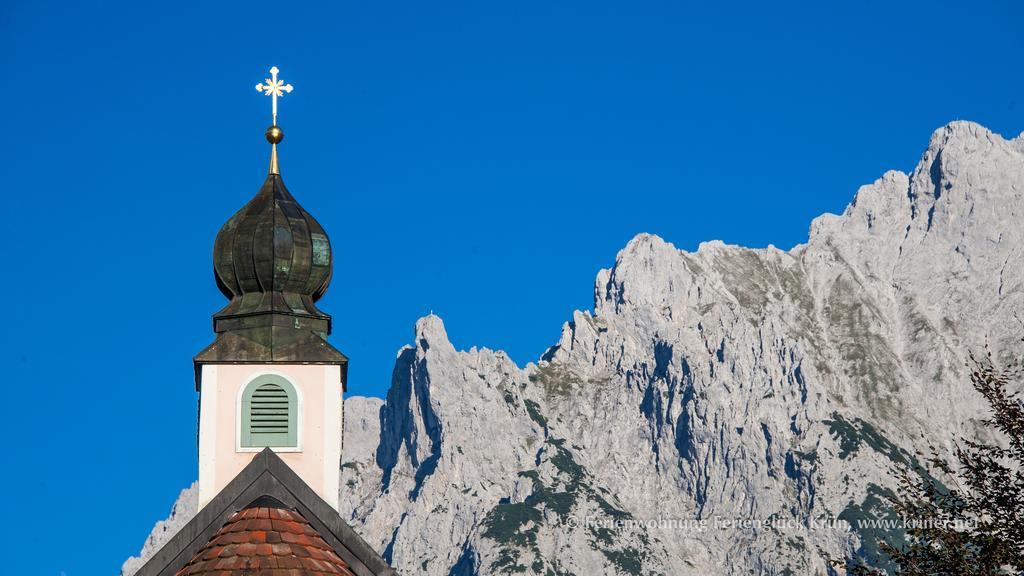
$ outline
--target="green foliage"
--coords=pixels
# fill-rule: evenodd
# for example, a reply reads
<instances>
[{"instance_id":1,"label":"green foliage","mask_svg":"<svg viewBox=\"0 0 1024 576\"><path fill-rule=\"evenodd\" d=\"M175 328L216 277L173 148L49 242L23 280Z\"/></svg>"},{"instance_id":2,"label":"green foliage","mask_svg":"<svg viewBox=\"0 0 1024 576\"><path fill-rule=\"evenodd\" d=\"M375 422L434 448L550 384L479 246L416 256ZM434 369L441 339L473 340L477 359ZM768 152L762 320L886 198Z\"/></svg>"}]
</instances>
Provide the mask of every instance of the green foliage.
<instances>
[{"instance_id":1,"label":"green foliage","mask_svg":"<svg viewBox=\"0 0 1024 576\"><path fill-rule=\"evenodd\" d=\"M581 387L583 383L582 379L562 365L551 363L548 364L542 363L537 369L529 378L531 382L539 384L544 388L546 396L550 399L552 397L568 397L574 389Z\"/></svg>"},{"instance_id":2,"label":"green foliage","mask_svg":"<svg viewBox=\"0 0 1024 576\"><path fill-rule=\"evenodd\" d=\"M562 473L567 475L572 481L577 483L582 479L585 472L582 466L578 464L572 456L563 446L565 440L557 440L553 439L548 442L555 447L556 453L551 459L552 464Z\"/></svg>"},{"instance_id":3,"label":"green foliage","mask_svg":"<svg viewBox=\"0 0 1024 576\"><path fill-rule=\"evenodd\" d=\"M491 510L484 522L486 529L483 536L499 542L521 546L535 545L536 541L536 536L542 517L540 511L529 503L516 503L500 504Z\"/></svg>"},{"instance_id":4,"label":"green foliage","mask_svg":"<svg viewBox=\"0 0 1024 576\"><path fill-rule=\"evenodd\" d=\"M553 478L545 483L538 469L521 471L518 476L531 479L533 484L531 493L522 503L502 503L491 510L484 521L484 536L500 544L500 555L490 564L491 572L497 574L515 574L527 572L549 576L574 576L561 568L556 558L544 558L536 544L541 525L553 515L568 520L581 502L592 502L610 519L628 519L630 515L609 503L590 482L592 478L586 469L576 460L563 439L550 438L545 441L542 461L553 468ZM627 547L617 550L611 548L622 539L618 527L595 525L586 527L595 549L604 554L620 574L641 574L644 561L648 554L649 540L644 532L639 533L640 548Z\"/></svg>"},{"instance_id":5,"label":"green foliage","mask_svg":"<svg viewBox=\"0 0 1024 576\"><path fill-rule=\"evenodd\" d=\"M895 513L905 524L906 542L902 545L878 542L878 547L887 554L896 568L891 571L910 576L919 576L939 574L974 576L1024 573L1024 403L1009 391L1010 382L1020 382L1021 366L1019 362L1004 369L993 368L990 357L983 362L975 360L971 377L972 385L988 402L992 415L984 423L1006 441L988 444L961 438L955 451L956 463L951 465L934 450L925 467L914 462L907 466L893 468L900 487L897 494L886 495ZM851 563L849 573L856 576L881 573L858 560ZM946 487L927 473L926 466L953 480L953 487Z\"/></svg>"},{"instance_id":6,"label":"green foliage","mask_svg":"<svg viewBox=\"0 0 1024 576\"><path fill-rule=\"evenodd\" d=\"M850 422L838 413L833 413L833 419L823 421L829 428L830 434L838 440L840 444L839 459L845 459L857 451L862 445L866 445L876 452L885 456L895 464L905 465L915 459L894 444L880 433L869 423L857 418Z\"/></svg>"},{"instance_id":7,"label":"green foliage","mask_svg":"<svg viewBox=\"0 0 1024 576\"><path fill-rule=\"evenodd\" d=\"M508 574L523 573L527 572L527 567L518 563L518 556L512 549L503 549L497 559L491 564L491 568L497 572Z\"/></svg>"},{"instance_id":8,"label":"green foliage","mask_svg":"<svg viewBox=\"0 0 1024 576\"><path fill-rule=\"evenodd\" d=\"M539 405L535 402L527 398L524 402L528 413L531 419L536 423L543 428L547 428L548 422L545 416L541 413Z\"/></svg>"},{"instance_id":9,"label":"green foliage","mask_svg":"<svg viewBox=\"0 0 1024 576\"><path fill-rule=\"evenodd\" d=\"M860 555L874 566L893 572L896 567L886 550L885 546L903 547L906 543L906 534L891 502L897 495L890 490L871 483L868 488L866 497L861 504L851 504L839 514L838 519L847 522L860 537L862 544Z\"/></svg>"},{"instance_id":10,"label":"green foliage","mask_svg":"<svg viewBox=\"0 0 1024 576\"><path fill-rule=\"evenodd\" d=\"M846 459L858 449L860 445L860 441L857 433L853 426L838 414L833 413L834 420L825 420L824 422L829 428L830 434L840 443L840 451L838 455L839 459Z\"/></svg>"},{"instance_id":11,"label":"green foliage","mask_svg":"<svg viewBox=\"0 0 1024 576\"><path fill-rule=\"evenodd\" d=\"M620 574L630 574L639 576L642 572L642 556L640 552L630 547L623 550L602 550L602 553L620 570Z\"/></svg>"}]
</instances>

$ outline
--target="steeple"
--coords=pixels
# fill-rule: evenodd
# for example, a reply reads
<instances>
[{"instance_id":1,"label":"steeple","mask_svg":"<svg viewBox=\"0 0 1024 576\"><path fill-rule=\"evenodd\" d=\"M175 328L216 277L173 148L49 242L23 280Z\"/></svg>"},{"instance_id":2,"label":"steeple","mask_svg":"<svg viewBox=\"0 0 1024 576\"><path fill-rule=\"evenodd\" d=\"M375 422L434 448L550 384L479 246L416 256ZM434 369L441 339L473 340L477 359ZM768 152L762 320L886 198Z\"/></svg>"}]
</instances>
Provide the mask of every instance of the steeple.
<instances>
[{"instance_id":1,"label":"steeple","mask_svg":"<svg viewBox=\"0 0 1024 576\"><path fill-rule=\"evenodd\" d=\"M276 66L267 80L256 87L273 100L273 122L265 133L272 150L269 174L256 195L221 227L214 244L213 261L216 283L229 302L212 316L216 340L195 357L196 385L200 392L199 431L199 506L208 504L263 448L270 448L331 506L338 508L344 391L348 359L326 341L331 329L331 317L315 305L327 289L333 272L333 254L328 236L316 219L299 204L284 185L277 161L277 147L284 135L277 123L277 98L293 89L278 79Z\"/></svg>"},{"instance_id":2,"label":"steeple","mask_svg":"<svg viewBox=\"0 0 1024 576\"><path fill-rule=\"evenodd\" d=\"M273 99L273 122L264 135L272 147L269 174L257 194L223 225L215 241L213 255L216 283L230 302L213 317L216 341L195 357L196 366L205 363L259 362L264 363L324 363L345 365L347 358L325 340L331 329L331 317L317 308L315 304L327 289L333 270L333 257L329 238L316 219L299 204L284 185L278 165L277 146L283 139L283 132L277 124L277 97L294 89L277 78L278 69L273 67L270 78L256 87Z\"/></svg>"},{"instance_id":3,"label":"steeple","mask_svg":"<svg viewBox=\"0 0 1024 576\"><path fill-rule=\"evenodd\" d=\"M276 66L267 80L256 87L273 98L273 122L265 134L272 147L269 173L258 194L224 224L215 240L213 261L216 283L230 302L213 316L216 340L195 357L196 385L200 393L198 437L198 513L138 571L139 576L195 576L231 573L360 576L395 576L395 572L339 515L342 440L347 358L326 342L332 319L315 305L327 289L333 270L331 243L322 227L289 193L280 176L276 150L284 135L277 125L277 97L293 88L278 81Z\"/></svg>"}]
</instances>

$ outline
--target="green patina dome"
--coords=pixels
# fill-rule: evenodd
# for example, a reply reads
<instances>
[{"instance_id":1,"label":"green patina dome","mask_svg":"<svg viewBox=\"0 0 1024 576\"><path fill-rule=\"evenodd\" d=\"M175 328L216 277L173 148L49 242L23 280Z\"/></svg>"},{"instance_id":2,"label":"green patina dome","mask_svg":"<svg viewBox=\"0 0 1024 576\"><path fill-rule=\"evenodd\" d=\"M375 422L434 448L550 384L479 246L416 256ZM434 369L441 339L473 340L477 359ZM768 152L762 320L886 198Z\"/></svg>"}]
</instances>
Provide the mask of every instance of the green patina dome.
<instances>
[{"instance_id":1,"label":"green patina dome","mask_svg":"<svg viewBox=\"0 0 1024 576\"><path fill-rule=\"evenodd\" d=\"M313 305L326 291L332 272L332 257L329 239L321 226L290 194L279 175L269 175L257 195L224 224L217 236L214 247L214 267L219 288L231 301L219 316L245 314L264 311L273 311L304 316L328 317Z\"/></svg>"},{"instance_id":2,"label":"green patina dome","mask_svg":"<svg viewBox=\"0 0 1024 576\"><path fill-rule=\"evenodd\" d=\"M226 222L217 235L213 252L214 268L217 285L230 302L213 317L217 340L195 358L197 363L275 362L298 363L345 363L345 357L327 343L326 336L331 332L331 317L317 308L315 304L326 291L332 276L332 251L328 237L322 227L289 193L279 174L271 173L255 197Z\"/></svg>"}]
</instances>

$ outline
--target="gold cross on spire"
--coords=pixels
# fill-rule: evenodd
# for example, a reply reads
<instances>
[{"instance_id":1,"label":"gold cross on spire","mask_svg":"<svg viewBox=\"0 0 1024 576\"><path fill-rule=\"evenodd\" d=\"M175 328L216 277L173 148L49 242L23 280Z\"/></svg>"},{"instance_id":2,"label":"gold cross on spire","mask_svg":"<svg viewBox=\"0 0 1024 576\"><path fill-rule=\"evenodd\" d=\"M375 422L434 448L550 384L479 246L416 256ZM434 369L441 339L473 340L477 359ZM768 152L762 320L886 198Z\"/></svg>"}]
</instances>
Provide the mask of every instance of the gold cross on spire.
<instances>
[{"instance_id":1,"label":"gold cross on spire","mask_svg":"<svg viewBox=\"0 0 1024 576\"><path fill-rule=\"evenodd\" d=\"M276 175L280 174L278 163L276 145L283 140L283 132L277 125L277 98L281 96L285 93L290 93L293 89L292 85L286 84L278 78L279 69L275 66L270 69L271 77L256 85L257 90L272 98L272 124L267 130L265 136L272 146L269 174Z\"/></svg>"},{"instance_id":2,"label":"gold cross on spire","mask_svg":"<svg viewBox=\"0 0 1024 576\"><path fill-rule=\"evenodd\" d=\"M293 85L287 84L278 79L279 69L275 66L270 69L271 78L264 79L264 83L260 83L256 85L256 89L262 92L266 95L272 97L272 125L276 126L277 110L277 98L283 96L283 92L291 93L293 89Z\"/></svg>"}]
</instances>

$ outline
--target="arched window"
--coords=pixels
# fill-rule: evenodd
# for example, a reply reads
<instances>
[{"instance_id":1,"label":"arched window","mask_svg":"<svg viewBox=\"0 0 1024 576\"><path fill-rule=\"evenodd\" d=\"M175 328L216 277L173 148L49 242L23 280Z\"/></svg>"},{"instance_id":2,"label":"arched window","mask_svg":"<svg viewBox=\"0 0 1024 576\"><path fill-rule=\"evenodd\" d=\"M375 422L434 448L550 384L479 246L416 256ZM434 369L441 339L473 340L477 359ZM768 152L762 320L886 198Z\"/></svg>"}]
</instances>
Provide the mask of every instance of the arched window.
<instances>
[{"instance_id":1,"label":"arched window","mask_svg":"<svg viewBox=\"0 0 1024 576\"><path fill-rule=\"evenodd\" d=\"M283 377L275 375L261 375L247 385L243 393L241 403L240 447L247 448L279 447L297 448L297 410L296 393L293 386Z\"/></svg>"}]
</instances>

